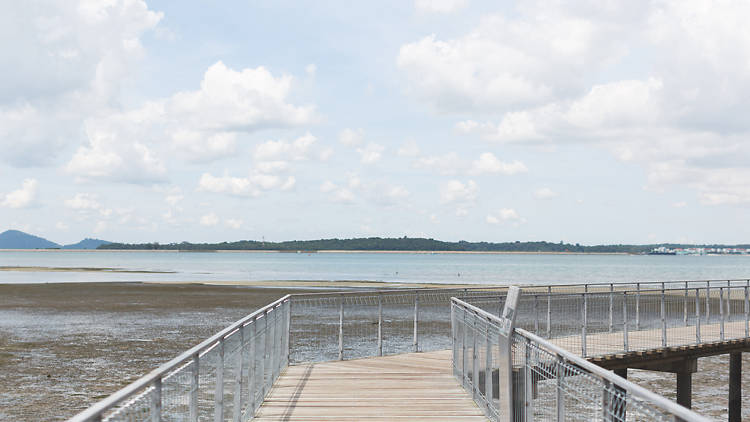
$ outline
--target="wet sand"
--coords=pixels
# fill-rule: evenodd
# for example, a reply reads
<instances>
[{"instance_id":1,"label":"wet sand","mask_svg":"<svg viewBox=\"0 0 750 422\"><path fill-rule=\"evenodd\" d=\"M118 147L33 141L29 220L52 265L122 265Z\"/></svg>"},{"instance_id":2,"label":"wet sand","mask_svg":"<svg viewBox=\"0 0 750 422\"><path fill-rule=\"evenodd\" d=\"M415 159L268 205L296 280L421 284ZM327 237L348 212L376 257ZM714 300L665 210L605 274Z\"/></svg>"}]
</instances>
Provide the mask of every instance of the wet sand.
<instances>
[{"instance_id":1,"label":"wet sand","mask_svg":"<svg viewBox=\"0 0 750 422\"><path fill-rule=\"evenodd\" d=\"M288 293L291 289L259 288L236 286L210 286L195 284L88 283L67 283L63 284L0 285L0 421L57 421L64 420L129 383L240 318Z\"/></svg>"}]
</instances>

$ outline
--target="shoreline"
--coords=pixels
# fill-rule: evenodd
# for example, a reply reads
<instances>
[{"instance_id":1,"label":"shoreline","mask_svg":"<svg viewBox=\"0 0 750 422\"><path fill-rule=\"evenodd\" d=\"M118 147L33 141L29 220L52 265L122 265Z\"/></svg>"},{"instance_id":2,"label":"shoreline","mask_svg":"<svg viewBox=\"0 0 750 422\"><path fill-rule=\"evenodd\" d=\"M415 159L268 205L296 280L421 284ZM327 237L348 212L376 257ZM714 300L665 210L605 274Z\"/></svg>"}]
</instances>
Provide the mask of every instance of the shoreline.
<instances>
[{"instance_id":1,"label":"shoreline","mask_svg":"<svg viewBox=\"0 0 750 422\"><path fill-rule=\"evenodd\" d=\"M239 281L225 280L213 281L97 281L83 282L79 281L67 282L0 283L0 287L5 286L74 285L138 285L191 286L228 287L241 287L265 289L322 290L337 289L397 290L402 289L434 288L446 289L469 288L489 288L508 287L501 285L457 284L424 283L392 282L357 280L334 281L328 280L279 280Z\"/></svg>"},{"instance_id":2,"label":"shoreline","mask_svg":"<svg viewBox=\"0 0 750 422\"><path fill-rule=\"evenodd\" d=\"M478 255L642 255L623 252L566 252L544 251L441 251L419 250L326 250L203 250L154 249L0 249L0 252L53 252L76 253L90 252L103 253L120 252L137 253L257 253L313 254L317 253L328 254L416 254L420 255L431 254L455 254Z\"/></svg>"}]
</instances>

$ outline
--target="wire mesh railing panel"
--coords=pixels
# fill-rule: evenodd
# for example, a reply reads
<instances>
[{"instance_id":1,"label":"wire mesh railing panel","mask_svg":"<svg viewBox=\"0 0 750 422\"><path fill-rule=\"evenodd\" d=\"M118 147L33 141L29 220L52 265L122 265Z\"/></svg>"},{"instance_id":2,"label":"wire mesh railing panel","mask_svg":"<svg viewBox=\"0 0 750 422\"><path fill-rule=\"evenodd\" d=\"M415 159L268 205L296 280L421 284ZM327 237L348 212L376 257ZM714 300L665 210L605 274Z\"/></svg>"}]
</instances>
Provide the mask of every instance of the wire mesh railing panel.
<instances>
[{"instance_id":1,"label":"wire mesh railing panel","mask_svg":"<svg viewBox=\"0 0 750 422\"><path fill-rule=\"evenodd\" d=\"M212 420L233 421L246 421L251 419L265 396L288 362L288 326L290 306L289 295L240 320L149 374L71 419L76 422L100 421L191 422Z\"/></svg>"},{"instance_id":2,"label":"wire mesh railing panel","mask_svg":"<svg viewBox=\"0 0 750 422\"><path fill-rule=\"evenodd\" d=\"M674 403L629 382L527 331L517 328L510 332L510 343L502 342L505 323L503 319L455 298L452 306L453 372L466 391L492 421L588 421L593 420L616 421L673 421L678 419L688 421L706 421L706 419ZM625 295L619 305L626 310L630 299ZM627 316L625 311L620 315L625 321ZM612 297L613 309L618 304ZM609 307L609 296L606 302Z\"/></svg>"},{"instance_id":3,"label":"wire mesh railing panel","mask_svg":"<svg viewBox=\"0 0 750 422\"><path fill-rule=\"evenodd\" d=\"M452 306L452 322L453 354L452 367L454 375L486 415L493 420L507 420L508 415L504 413L499 404L499 396L505 392L500 381L500 364L498 342L500 332L497 324L485 318L481 318L461 307Z\"/></svg>"},{"instance_id":4,"label":"wire mesh railing panel","mask_svg":"<svg viewBox=\"0 0 750 422\"><path fill-rule=\"evenodd\" d=\"M632 395L628 395L625 389L613 382L586 371L579 366L548 350L542 345L532 341L522 335L514 334L513 339L514 369L513 373L514 403L514 421L589 421L593 420L616 421L674 421L674 415Z\"/></svg>"}]
</instances>

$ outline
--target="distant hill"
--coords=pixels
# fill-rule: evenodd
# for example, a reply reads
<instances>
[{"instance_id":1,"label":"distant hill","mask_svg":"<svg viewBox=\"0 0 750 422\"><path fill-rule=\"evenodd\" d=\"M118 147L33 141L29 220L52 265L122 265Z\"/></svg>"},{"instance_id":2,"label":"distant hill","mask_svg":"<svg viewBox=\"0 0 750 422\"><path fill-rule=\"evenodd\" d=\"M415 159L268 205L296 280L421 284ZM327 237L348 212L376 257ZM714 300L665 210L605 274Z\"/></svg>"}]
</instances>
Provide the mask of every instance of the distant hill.
<instances>
[{"instance_id":1,"label":"distant hill","mask_svg":"<svg viewBox=\"0 0 750 422\"><path fill-rule=\"evenodd\" d=\"M0 234L0 249L37 249L60 248L60 245L43 238L25 233L17 230L8 230Z\"/></svg>"},{"instance_id":2,"label":"distant hill","mask_svg":"<svg viewBox=\"0 0 750 422\"><path fill-rule=\"evenodd\" d=\"M87 238L77 243L63 246L62 249L96 249L103 245L107 245L113 242L97 239Z\"/></svg>"}]
</instances>

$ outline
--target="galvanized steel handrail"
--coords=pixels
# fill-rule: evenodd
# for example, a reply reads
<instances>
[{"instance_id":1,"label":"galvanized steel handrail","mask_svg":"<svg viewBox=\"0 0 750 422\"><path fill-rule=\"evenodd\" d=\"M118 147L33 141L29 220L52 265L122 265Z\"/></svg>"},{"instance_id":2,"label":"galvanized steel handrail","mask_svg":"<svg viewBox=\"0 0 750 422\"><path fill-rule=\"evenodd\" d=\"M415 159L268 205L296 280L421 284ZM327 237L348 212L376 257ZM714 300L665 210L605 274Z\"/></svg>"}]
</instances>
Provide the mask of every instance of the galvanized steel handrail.
<instances>
[{"instance_id":1,"label":"galvanized steel handrail","mask_svg":"<svg viewBox=\"0 0 750 422\"><path fill-rule=\"evenodd\" d=\"M667 288L652 289L593 291L573 293L528 293L519 311L520 321L518 325L542 337L553 339L560 345L567 343L569 351L574 346L584 357L633 351L657 347L669 347L750 337L750 281L740 285ZM639 336L640 343L629 341L635 332L650 332L649 337ZM621 334L621 339L614 343L612 336L596 337L596 334ZM546 309L546 318L542 319L538 311L540 302ZM606 343L605 349L595 342L600 339ZM595 310L599 316L592 318L590 314ZM643 315L651 315L648 321L643 320Z\"/></svg>"},{"instance_id":2,"label":"galvanized steel handrail","mask_svg":"<svg viewBox=\"0 0 750 422\"><path fill-rule=\"evenodd\" d=\"M500 344L492 340L489 336L499 334L490 334L490 327L496 330L505 323L499 317L457 298L452 298L452 307L456 307L468 312L487 324L486 333L487 351L484 351L486 359L481 359L479 350L484 346L474 337L471 345L467 345L465 331L462 345L463 351L462 362L453 361L454 371L480 407L484 409L493 420L509 420L513 415L503 415L500 411L502 404L496 406L491 403L493 399L492 376L489 376L497 366L498 358L492 355L513 354L512 344L510 350L504 350ZM710 420L669 400L612 373L534 334L520 328L515 328L512 335L518 336L573 366L602 380L602 384L608 388L624 392L622 401L635 399L657 408L666 414L687 422L709 422ZM498 379L498 382L509 384L505 389L511 393L512 406L518 411L519 407L529 407L527 401L532 399L525 396L521 390L530 389L532 385L527 385L522 388L517 388L512 385L514 381ZM561 403L560 399L561 387L558 380L558 397L556 401L558 408L556 413L559 417L565 413L559 407ZM500 393L497 399L503 400L503 387L497 386ZM457 330L455 324L459 324L458 318L454 318L454 335ZM480 333L482 329L476 330L476 322L472 322L473 330ZM455 342L461 340L454 338L454 357L457 352ZM489 351L492 342L492 346L498 349L494 352ZM467 348L471 350L471 356L467 359ZM472 361L467 373L468 359ZM559 378L561 374L553 374ZM512 420L522 420L517 417Z\"/></svg>"},{"instance_id":3,"label":"galvanized steel handrail","mask_svg":"<svg viewBox=\"0 0 750 422\"><path fill-rule=\"evenodd\" d=\"M222 343L225 338L260 318L266 318L269 312L285 304L289 305L291 295L285 295L279 299L242 318L219 332L152 371L144 376L71 418L67 422L78 422L101 421L106 413L114 409L146 388L154 387L157 392L156 396L160 399L161 382L163 377L190 361L197 362L200 356ZM157 403L149 421L156 422L161 420L160 409L161 405ZM197 410L192 407L198 406L191 399L191 419L197 420ZM288 362L289 351L288 346L288 341L285 341L286 348L279 351L284 353L284 361Z\"/></svg>"}]
</instances>

